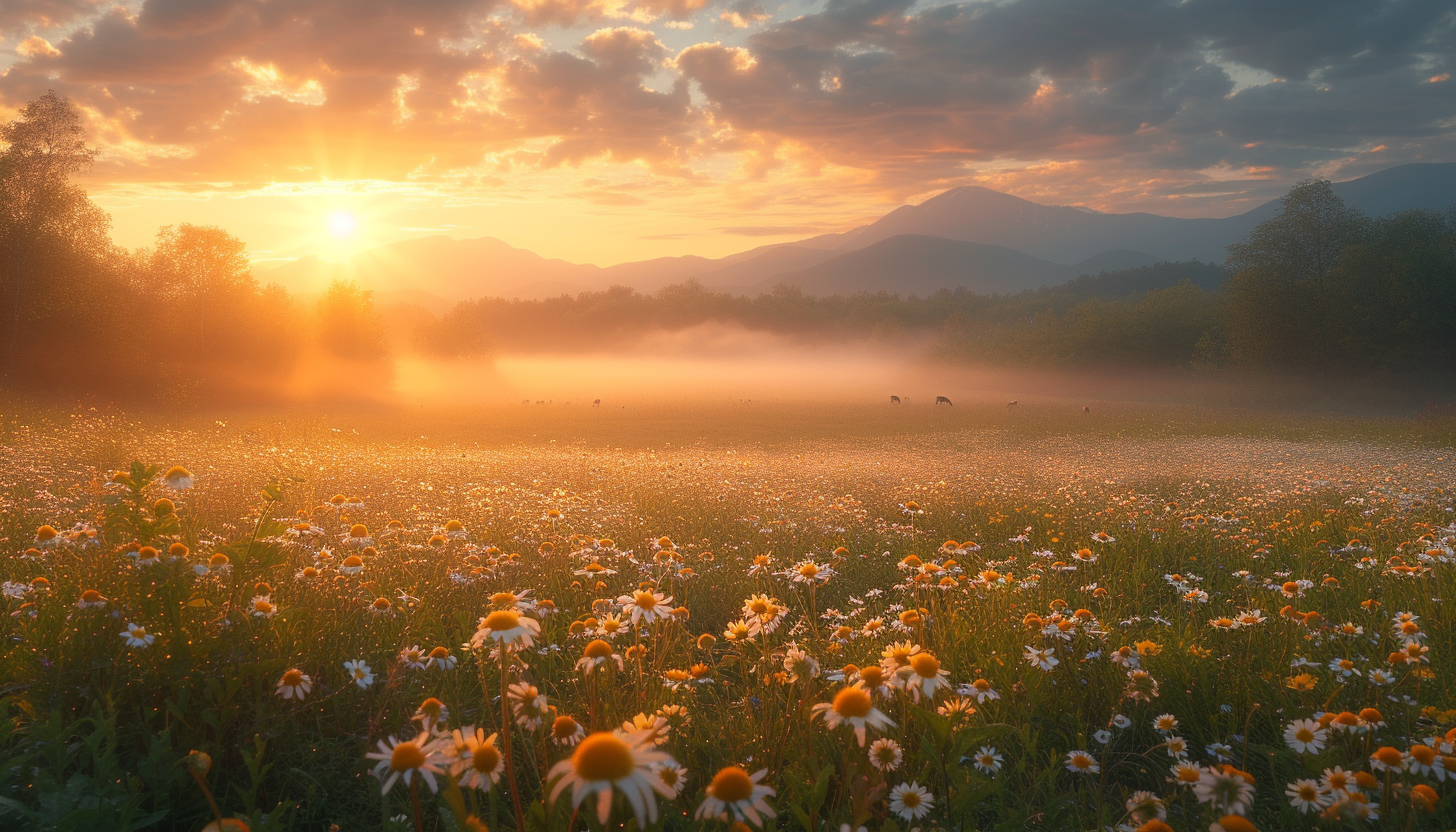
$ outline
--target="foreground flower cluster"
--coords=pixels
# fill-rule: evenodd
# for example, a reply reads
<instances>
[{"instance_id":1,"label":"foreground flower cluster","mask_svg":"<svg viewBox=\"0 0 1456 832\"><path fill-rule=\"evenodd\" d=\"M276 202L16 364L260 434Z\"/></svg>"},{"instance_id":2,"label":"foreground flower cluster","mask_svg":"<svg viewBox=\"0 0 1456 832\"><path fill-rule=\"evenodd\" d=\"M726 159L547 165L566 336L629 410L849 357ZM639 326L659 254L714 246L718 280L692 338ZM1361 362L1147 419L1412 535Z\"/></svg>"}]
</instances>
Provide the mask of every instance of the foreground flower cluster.
<instances>
[{"instance_id":1,"label":"foreground flower cluster","mask_svg":"<svg viewBox=\"0 0 1456 832\"><path fill-rule=\"evenodd\" d=\"M1448 668L1452 631L1439 595L1456 562L1450 483L1420 471L1397 482L1386 459L1368 477L1269 471L1269 482L1211 485L1194 477L1133 486L1060 472L951 485L869 481L858 493L801 484L830 472L712 452L614 461L624 484L585 491L602 458L568 464L564 452L521 453L482 475L434 475L445 494L378 459L335 447L332 494L273 483L249 498L251 463L207 474L140 464L99 477L94 489L13 531L4 587L11 667L28 702L77 715L99 693L175 738L179 759L195 746L212 756L216 778L241 777L245 742L331 784L366 769L393 825L421 829L449 813L458 828L570 829L636 823L638 827L969 828L1007 820L1126 830L1244 830L1356 826L1445 829L1456 772L1456 710ZM330 807L260 779L296 812L330 820ZM206 803L190 794L198 824L228 818L202 774ZM560 463L555 484L515 485L545 462ZM936 463L901 457L907 471L940 472Z\"/></svg>"}]
</instances>

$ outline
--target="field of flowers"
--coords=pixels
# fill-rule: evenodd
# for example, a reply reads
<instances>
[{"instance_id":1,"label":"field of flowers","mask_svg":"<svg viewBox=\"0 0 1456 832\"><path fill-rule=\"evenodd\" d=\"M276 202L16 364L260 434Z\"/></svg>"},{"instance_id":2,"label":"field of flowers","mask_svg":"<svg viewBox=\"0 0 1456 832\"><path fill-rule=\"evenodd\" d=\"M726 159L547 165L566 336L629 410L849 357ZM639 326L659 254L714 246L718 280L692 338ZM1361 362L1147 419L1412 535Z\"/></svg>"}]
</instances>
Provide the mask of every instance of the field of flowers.
<instances>
[{"instance_id":1,"label":"field of flowers","mask_svg":"<svg viewBox=\"0 0 1456 832\"><path fill-rule=\"evenodd\" d=\"M462 417L256 417L189 423L78 411L0 415L0 523L4 616L0 618L0 829L489 830L493 829L1124 830L1447 829L1456 825L1456 633L1443 596L1456 571L1456 450L1428 435L1246 426L1134 414L1044 420L1024 404L1020 413L822 408L779 413L725 406L685 412L661 406L638 419L597 409L526 408L500 431Z\"/></svg>"}]
</instances>

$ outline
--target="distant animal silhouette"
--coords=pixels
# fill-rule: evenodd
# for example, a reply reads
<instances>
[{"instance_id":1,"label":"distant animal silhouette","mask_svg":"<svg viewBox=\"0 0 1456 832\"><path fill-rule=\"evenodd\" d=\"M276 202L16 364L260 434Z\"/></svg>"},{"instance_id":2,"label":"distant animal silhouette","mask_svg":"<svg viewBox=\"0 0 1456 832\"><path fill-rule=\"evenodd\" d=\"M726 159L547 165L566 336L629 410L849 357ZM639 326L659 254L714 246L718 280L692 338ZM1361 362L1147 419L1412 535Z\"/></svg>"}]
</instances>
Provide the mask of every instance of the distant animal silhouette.
<instances>
[{"instance_id":1,"label":"distant animal silhouette","mask_svg":"<svg viewBox=\"0 0 1456 832\"><path fill-rule=\"evenodd\" d=\"M890 403L896 405L901 404L901 400L899 396L895 395L890 395Z\"/></svg>"},{"instance_id":2,"label":"distant animal silhouette","mask_svg":"<svg viewBox=\"0 0 1456 832\"><path fill-rule=\"evenodd\" d=\"M953 406L953 402L948 398L944 396L937 396L935 402L936 405L939 405L943 403L947 405Z\"/></svg>"},{"instance_id":3,"label":"distant animal silhouette","mask_svg":"<svg viewBox=\"0 0 1456 832\"><path fill-rule=\"evenodd\" d=\"M594 400L593 404L594 408L596 406L600 406L601 404L601 399L599 398Z\"/></svg>"},{"instance_id":4,"label":"distant animal silhouette","mask_svg":"<svg viewBox=\"0 0 1456 832\"><path fill-rule=\"evenodd\" d=\"M522 403L524 405L528 405L530 404L530 400L528 398L527 400L523 400Z\"/></svg>"},{"instance_id":5,"label":"distant animal silhouette","mask_svg":"<svg viewBox=\"0 0 1456 832\"><path fill-rule=\"evenodd\" d=\"M1019 403L1018 400L1013 400L1006 405L1007 408L1013 408L1017 407Z\"/></svg>"},{"instance_id":6,"label":"distant animal silhouette","mask_svg":"<svg viewBox=\"0 0 1456 832\"><path fill-rule=\"evenodd\" d=\"M1083 409L1082 409L1084 413L1090 413L1090 406L1084 406Z\"/></svg>"}]
</instances>

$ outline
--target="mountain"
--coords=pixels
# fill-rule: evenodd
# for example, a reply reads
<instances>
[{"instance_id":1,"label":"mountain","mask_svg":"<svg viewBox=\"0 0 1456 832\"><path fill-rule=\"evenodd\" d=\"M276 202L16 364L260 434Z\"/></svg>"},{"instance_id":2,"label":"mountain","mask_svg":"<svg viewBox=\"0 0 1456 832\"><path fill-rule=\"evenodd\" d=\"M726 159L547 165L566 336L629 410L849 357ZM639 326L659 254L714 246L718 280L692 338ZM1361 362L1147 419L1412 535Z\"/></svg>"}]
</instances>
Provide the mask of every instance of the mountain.
<instances>
[{"instance_id":1,"label":"mountain","mask_svg":"<svg viewBox=\"0 0 1456 832\"><path fill-rule=\"evenodd\" d=\"M1006 294L1065 282L1080 275L1152 265L1160 259L1150 255L1129 251L1106 252L1079 264L1062 265L1002 246L953 240L938 236L903 234L842 254L806 269L778 275L753 288L763 293L779 282L795 285L811 296L887 291L924 296L944 288L962 287L979 294Z\"/></svg>"},{"instance_id":2,"label":"mountain","mask_svg":"<svg viewBox=\"0 0 1456 832\"><path fill-rule=\"evenodd\" d=\"M1279 212L1280 200L1273 200L1242 214L1222 219L1183 219L1144 213L1102 213L1069 206L1046 206L979 186L952 188L920 204L898 208L873 223L841 235L837 251L857 249L899 234L927 234L951 239L1005 246L1056 262L1073 263L1109 249L1127 249L1147 252L1163 259L1222 262L1228 245L1244 238L1255 225ZM1332 186L1348 204L1374 217L1418 207L1443 211L1456 202L1456 163L1403 165Z\"/></svg>"},{"instance_id":3,"label":"mountain","mask_svg":"<svg viewBox=\"0 0 1456 832\"><path fill-rule=\"evenodd\" d=\"M1010 291L1087 274L1136 266L1155 260L1222 262L1228 245L1245 237L1255 225L1279 212L1278 199L1233 217L1188 219L1141 213L1101 213L1077 207L1043 205L979 186L952 188L919 204L899 207L874 222L850 231L760 247L723 258L672 257L601 267L546 258L491 237L463 241L440 236L401 241L364 252L342 265L310 257L258 272L258 278L304 294L320 292L335 278L350 278L375 291L402 299L415 292L431 306L481 296L539 298L624 285L647 292L694 277L713 289L751 294L782 282L797 283L810 292L881 291L923 294L958 284L984 291ZM1334 185L1335 191L1349 204L1374 217L1412 208L1443 210L1456 201L1456 163L1403 165Z\"/></svg>"}]
</instances>

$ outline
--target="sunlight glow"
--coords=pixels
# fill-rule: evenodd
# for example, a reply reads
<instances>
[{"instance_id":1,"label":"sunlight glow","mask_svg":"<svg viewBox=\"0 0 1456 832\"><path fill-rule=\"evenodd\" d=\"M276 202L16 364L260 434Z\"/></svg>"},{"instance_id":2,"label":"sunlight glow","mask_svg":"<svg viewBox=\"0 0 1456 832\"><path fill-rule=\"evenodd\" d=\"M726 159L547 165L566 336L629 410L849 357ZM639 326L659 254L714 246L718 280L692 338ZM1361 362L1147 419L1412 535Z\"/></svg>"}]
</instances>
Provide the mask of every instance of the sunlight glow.
<instances>
[{"instance_id":1,"label":"sunlight glow","mask_svg":"<svg viewBox=\"0 0 1456 832\"><path fill-rule=\"evenodd\" d=\"M353 213L346 212L336 212L329 217L329 231L337 238L343 239L352 236L357 229L357 220Z\"/></svg>"}]
</instances>

